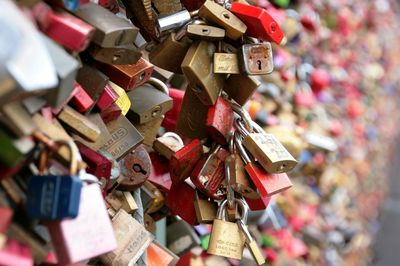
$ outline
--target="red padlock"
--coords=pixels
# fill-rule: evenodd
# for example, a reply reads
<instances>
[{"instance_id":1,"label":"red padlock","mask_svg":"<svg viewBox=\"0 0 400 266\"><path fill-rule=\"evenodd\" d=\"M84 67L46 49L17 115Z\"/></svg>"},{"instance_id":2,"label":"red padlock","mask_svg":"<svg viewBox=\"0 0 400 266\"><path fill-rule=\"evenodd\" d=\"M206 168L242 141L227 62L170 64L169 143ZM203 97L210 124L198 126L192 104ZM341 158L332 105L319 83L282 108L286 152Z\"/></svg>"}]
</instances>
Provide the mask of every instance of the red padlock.
<instances>
[{"instance_id":1,"label":"red padlock","mask_svg":"<svg viewBox=\"0 0 400 266\"><path fill-rule=\"evenodd\" d=\"M93 150L82 143L76 142L78 148L83 160L87 163L88 166L86 170L88 173L92 174L98 178L101 183L101 188L104 195L107 190L110 180L112 166L112 162L102 155Z\"/></svg>"},{"instance_id":2,"label":"red padlock","mask_svg":"<svg viewBox=\"0 0 400 266\"><path fill-rule=\"evenodd\" d=\"M272 41L278 44L285 44L286 39L280 27L276 21L270 16L266 10L255 6L238 2L234 2L231 7L230 11L234 13L238 17L246 24L247 28L246 35L267 41Z\"/></svg>"},{"instance_id":3,"label":"red padlock","mask_svg":"<svg viewBox=\"0 0 400 266\"><path fill-rule=\"evenodd\" d=\"M178 215L189 224L194 225L198 224L194 205L195 199L195 190L185 182L179 183L173 183L167 198L166 204L174 215Z\"/></svg>"},{"instance_id":4,"label":"red padlock","mask_svg":"<svg viewBox=\"0 0 400 266\"><path fill-rule=\"evenodd\" d=\"M80 112L84 112L88 110L89 108L93 106L94 102L93 101L87 93L82 87L79 83L75 82L75 88L73 92L73 96L71 100L71 102L75 108L76 109Z\"/></svg>"},{"instance_id":5,"label":"red padlock","mask_svg":"<svg viewBox=\"0 0 400 266\"><path fill-rule=\"evenodd\" d=\"M310 78L310 83L312 90L316 93L318 93L328 87L330 82L330 77L328 72L322 69L316 69L311 73Z\"/></svg>"},{"instance_id":6,"label":"red padlock","mask_svg":"<svg viewBox=\"0 0 400 266\"><path fill-rule=\"evenodd\" d=\"M251 160L241 142L241 138L240 133L236 131L234 135L235 139L235 144L245 164L245 169L256 186L260 193L264 197L271 196L275 194L279 193L291 187L292 183L286 173L276 174L270 174L265 171L257 162Z\"/></svg>"},{"instance_id":7,"label":"red padlock","mask_svg":"<svg viewBox=\"0 0 400 266\"><path fill-rule=\"evenodd\" d=\"M206 127L207 131L212 139L219 144L223 145L227 145L227 140L231 131L233 124L233 120L234 116L233 111L228 102L224 98L220 96L216 102L213 106L209 107L207 117L206 123Z\"/></svg>"},{"instance_id":8,"label":"red padlock","mask_svg":"<svg viewBox=\"0 0 400 266\"><path fill-rule=\"evenodd\" d=\"M218 151L222 150L220 145L216 145L210 152L211 153L207 155L197 163L190 176L191 180L198 189L209 197L216 199L222 199L226 193L220 188L225 178L225 172L224 161L218 155Z\"/></svg>"},{"instance_id":9,"label":"red padlock","mask_svg":"<svg viewBox=\"0 0 400 266\"><path fill-rule=\"evenodd\" d=\"M176 126L178 118L181 108L185 91L172 88L169 88L169 95L173 100L173 107L166 114L165 112L165 117L162 123L162 125L166 130L167 131L175 131Z\"/></svg>"},{"instance_id":10,"label":"red padlock","mask_svg":"<svg viewBox=\"0 0 400 266\"><path fill-rule=\"evenodd\" d=\"M158 187L161 191L168 194L171 188L172 183L169 171L169 160L155 152L151 152L149 155L151 160L151 169L150 174L148 180Z\"/></svg>"},{"instance_id":11,"label":"red padlock","mask_svg":"<svg viewBox=\"0 0 400 266\"><path fill-rule=\"evenodd\" d=\"M106 124L114 120L118 119L122 112L120 108L116 103L112 103L109 107L100 112L100 115L103 120Z\"/></svg>"},{"instance_id":12,"label":"red padlock","mask_svg":"<svg viewBox=\"0 0 400 266\"><path fill-rule=\"evenodd\" d=\"M90 42L96 29L89 24L66 12L58 11L60 12L55 12L47 5L43 2L40 2L32 7L32 12L42 31L48 36L68 49L77 52L81 52L86 49Z\"/></svg>"},{"instance_id":13,"label":"red padlock","mask_svg":"<svg viewBox=\"0 0 400 266\"><path fill-rule=\"evenodd\" d=\"M178 151L171 157L170 164L170 172L172 183L176 183L184 181L189 176L196 164L200 159L203 154L203 147L201 141L195 139Z\"/></svg>"},{"instance_id":14,"label":"red padlock","mask_svg":"<svg viewBox=\"0 0 400 266\"><path fill-rule=\"evenodd\" d=\"M267 196L260 196L260 197L256 199L246 198L245 196L245 200L249 207L251 211L264 210L268 207L269 203L270 203L271 197Z\"/></svg>"},{"instance_id":15,"label":"red padlock","mask_svg":"<svg viewBox=\"0 0 400 266\"><path fill-rule=\"evenodd\" d=\"M104 89L100 97L96 103L96 106L102 111L106 109L112 105L119 97L119 96L111 86L110 84L107 84Z\"/></svg>"}]
</instances>

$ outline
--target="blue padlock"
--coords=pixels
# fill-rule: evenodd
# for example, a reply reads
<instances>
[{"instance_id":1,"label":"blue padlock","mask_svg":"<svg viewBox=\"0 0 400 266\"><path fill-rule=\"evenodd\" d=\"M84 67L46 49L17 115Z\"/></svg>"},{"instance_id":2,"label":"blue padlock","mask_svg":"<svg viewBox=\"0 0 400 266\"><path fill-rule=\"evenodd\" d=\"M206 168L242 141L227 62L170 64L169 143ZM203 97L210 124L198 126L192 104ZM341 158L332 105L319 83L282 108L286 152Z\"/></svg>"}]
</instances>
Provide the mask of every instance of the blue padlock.
<instances>
[{"instance_id":1,"label":"blue padlock","mask_svg":"<svg viewBox=\"0 0 400 266\"><path fill-rule=\"evenodd\" d=\"M40 175L33 176L28 180L27 202L26 206L28 215L32 218L44 220L56 220L68 218L74 218L78 215L80 198L82 186L82 182L79 176L76 175L77 169L77 153L79 153L76 147L73 143L59 141L58 144L69 146L72 155L71 162L71 167L70 171L71 175L63 176L59 175L57 176L43 175L46 164L48 150L43 151L40 157Z\"/></svg>"}]
</instances>

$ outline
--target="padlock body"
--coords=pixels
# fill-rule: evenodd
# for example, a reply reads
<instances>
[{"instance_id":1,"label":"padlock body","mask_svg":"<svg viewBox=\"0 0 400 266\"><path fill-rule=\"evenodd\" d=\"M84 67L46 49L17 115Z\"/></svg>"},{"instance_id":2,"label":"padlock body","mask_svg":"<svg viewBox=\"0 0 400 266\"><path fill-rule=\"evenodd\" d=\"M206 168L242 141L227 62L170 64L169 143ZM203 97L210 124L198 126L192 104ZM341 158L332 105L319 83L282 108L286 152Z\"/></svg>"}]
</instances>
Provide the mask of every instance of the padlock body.
<instances>
[{"instance_id":1,"label":"padlock body","mask_svg":"<svg viewBox=\"0 0 400 266\"><path fill-rule=\"evenodd\" d=\"M241 260L243 252L245 242L245 238L243 234L236 223L225 221L218 219L214 219L209 245L207 252L210 254Z\"/></svg>"},{"instance_id":2,"label":"padlock body","mask_svg":"<svg viewBox=\"0 0 400 266\"><path fill-rule=\"evenodd\" d=\"M186 37L185 37L180 40L175 40L176 33L171 33L165 40L154 48L149 54L149 61L153 64L161 68L174 73L182 73L181 68L181 64L186 54L192 43L192 41Z\"/></svg>"},{"instance_id":3,"label":"padlock body","mask_svg":"<svg viewBox=\"0 0 400 266\"><path fill-rule=\"evenodd\" d=\"M272 173L283 173L291 171L296 165L297 161L293 157L276 138L274 135L265 133L252 133L244 137L243 142L244 147L259 161L261 165L267 172Z\"/></svg>"},{"instance_id":4,"label":"padlock body","mask_svg":"<svg viewBox=\"0 0 400 266\"><path fill-rule=\"evenodd\" d=\"M198 200L197 198L194 204L196 213L196 215L198 222L202 224L207 223L211 223L216 219L217 211L217 205L215 202L204 199L199 198Z\"/></svg>"},{"instance_id":5,"label":"padlock body","mask_svg":"<svg viewBox=\"0 0 400 266\"><path fill-rule=\"evenodd\" d=\"M207 130L210 135L218 144L225 145L227 142L228 137L233 125L233 115L234 117L233 111L228 102L221 97L218 97L217 101L213 106L209 107L207 117Z\"/></svg>"},{"instance_id":6,"label":"padlock body","mask_svg":"<svg viewBox=\"0 0 400 266\"><path fill-rule=\"evenodd\" d=\"M239 58L241 62L242 71L249 75L263 75L268 74L272 72L274 68L272 52L272 48L270 43L263 43L259 44L244 44L241 49Z\"/></svg>"},{"instance_id":7,"label":"padlock body","mask_svg":"<svg viewBox=\"0 0 400 266\"><path fill-rule=\"evenodd\" d=\"M252 181L249 177L245 170L245 165L239 154L235 153L229 155L225 161L229 165L230 177L230 182L233 190L239 193L245 197L252 198L257 198L258 194L257 189Z\"/></svg>"},{"instance_id":8,"label":"padlock body","mask_svg":"<svg viewBox=\"0 0 400 266\"><path fill-rule=\"evenodd\" d=\"M69 218L75 218L78 214L82 183L78 176L33 176L29 179L28 186L27 211L29 217L46 220L51 220Z\"/></svg>"},{"instance_id":9,"label":"padlock body","mask_svg":"<svg viewBox=\"0 0 400 266\"><path fill-rule=\"evenodd\" d=\"M246 165L245 168L246 171L249 175L259 191L262 196L264 197L273 195L283 191L291 187L292 183L286 173L276 174L269 174L256 163L253 162Z\"/></svg>"},{"instance_id":10,"label":"padlock body","mask_svg":"<svg viewBox=\"0 0 400 266\"><path fill-rule=\"evenodd\" d=\"M255 91L261 84L261 82L251 76L244 74L233 74L225 81L223 89L226 93L240 105L244 106L247 101L251 98Z\"/></svg>"},{"instance_id":11,"label":"padlock body","mask_svg":"<svg viewBox=\"0 0 400 266\"><path fill-rule=\"evenodd\" d=\"M182 148L171 157L170 164L170 171L171 179L173 183L181 182L189 176L196 164L200 159L203 154L203 148L201 143L199 140L195 139L187 145Z\"/></svg>"}]
</instances>

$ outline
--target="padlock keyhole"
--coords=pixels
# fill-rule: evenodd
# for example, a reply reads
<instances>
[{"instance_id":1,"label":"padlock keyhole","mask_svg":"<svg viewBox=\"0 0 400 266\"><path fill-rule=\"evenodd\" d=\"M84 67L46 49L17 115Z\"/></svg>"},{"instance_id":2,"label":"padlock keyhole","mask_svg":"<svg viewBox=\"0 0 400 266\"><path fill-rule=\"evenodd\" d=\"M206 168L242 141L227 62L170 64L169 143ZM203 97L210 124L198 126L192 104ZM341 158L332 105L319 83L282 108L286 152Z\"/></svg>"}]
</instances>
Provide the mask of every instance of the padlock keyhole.
<instances>
[{"instance_id":1,"label":"padlock keyhole","mask_svg":"<svg viewBox=\"0 0 400 266\"><path fill-rule=\"evenodd\" d=\"M147 171L145 171L141 165L137 163L135 163L132 168L136 173L142 173L143 175L147 175Z\"/></svg>"},{"instance_id":2,"label":"padlock keyhole","mask_svg":"<svg viewBox=\"0 0 400 266\"><path fill-rule=\"evenodd\" d=\"M258 70L262 70L262 64L261 60L257 60Z\"/></svg>"}]
</instances>

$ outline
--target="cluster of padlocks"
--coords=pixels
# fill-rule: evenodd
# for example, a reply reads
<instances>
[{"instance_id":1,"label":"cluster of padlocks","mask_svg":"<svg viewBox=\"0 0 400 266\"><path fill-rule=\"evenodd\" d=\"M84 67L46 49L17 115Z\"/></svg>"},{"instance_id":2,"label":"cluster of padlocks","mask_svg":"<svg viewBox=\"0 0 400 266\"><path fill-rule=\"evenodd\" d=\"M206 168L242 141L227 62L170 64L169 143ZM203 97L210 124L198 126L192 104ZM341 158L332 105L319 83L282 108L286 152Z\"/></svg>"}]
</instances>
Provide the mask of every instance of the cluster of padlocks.
<instances>
[{"instance_id":1,"label":"cluster of padlocks","mask_svg":"<svg viewBox=\"0 0 400 266\"><path fill-rule=\"evenodd\" d=\"M378 207L383 198L389 157L396 132L398 78L395 72L398 35L394 3L387 0L365 1L300 1L278 0L264 1L170 0L79 0L2 0L0 9L0 265L12 266L39 265L147 265L155 266L271 265L359 265L369 259L372 239L370 224L378 215Z\"/></svg>"}]
</instances>

